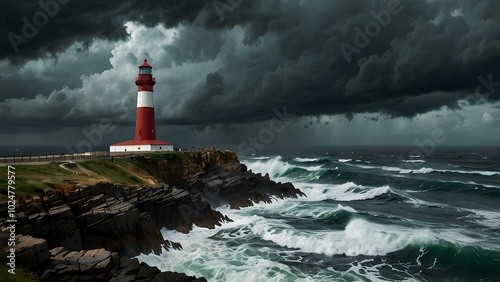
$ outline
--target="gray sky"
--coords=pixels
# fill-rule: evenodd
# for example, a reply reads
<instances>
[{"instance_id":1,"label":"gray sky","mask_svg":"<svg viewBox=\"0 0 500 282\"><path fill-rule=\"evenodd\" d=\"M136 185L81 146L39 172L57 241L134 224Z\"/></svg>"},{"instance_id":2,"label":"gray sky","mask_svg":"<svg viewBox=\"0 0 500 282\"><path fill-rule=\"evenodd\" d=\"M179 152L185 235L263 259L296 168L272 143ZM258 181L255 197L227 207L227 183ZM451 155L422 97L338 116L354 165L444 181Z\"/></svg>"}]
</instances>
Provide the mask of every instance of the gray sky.
<instances>
[{"instance_id":1,"label":"gray sky","mask_svg":"<svg viewBox=\"0 0 500 282\"><path fill-rule=\"evenodd\" d=\"M4 40L0 40L0 129L0 145L76 145L86 140L97 147L134 138L136 91L134 81L143 58L147 55L156 78L155 103L158 137L179 147L202 146L225 143L240 144L244 149L255 148L262 144L381 145L385 144L412 145L431 140L439 145L498 145L500 140L500 6L496 0L372 1L227 0L209 1L95 1L44 0L30 3L10 1L0 2L0 30ZM107 124L106 130L100 130L99 123Z\"/></svg>"}]
</instances>

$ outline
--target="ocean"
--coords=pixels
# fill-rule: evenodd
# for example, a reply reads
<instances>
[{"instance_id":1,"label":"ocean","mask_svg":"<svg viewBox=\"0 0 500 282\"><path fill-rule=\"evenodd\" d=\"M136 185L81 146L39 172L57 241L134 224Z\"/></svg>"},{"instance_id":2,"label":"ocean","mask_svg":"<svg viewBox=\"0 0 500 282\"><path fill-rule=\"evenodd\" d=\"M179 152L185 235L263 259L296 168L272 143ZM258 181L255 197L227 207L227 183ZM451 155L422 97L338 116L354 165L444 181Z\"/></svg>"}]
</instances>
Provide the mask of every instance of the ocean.
<instances>
[{"instance_id":1,"label":"ocean","mask_svg":"<svg viewBox=\"0 0 500 282\"><path fill-rule=\"evenodd\" d=\"M309 148L272 148L253 156L240 156L240 160L256 173L268 173L274 181L291 182L305 193L307 198L276 200L271 204L259 204L238 210L221 207L217 209L235 221L212 230L196 227L188 234L162 229L165 238L182 244L183 250L171 250L160 255L142 254L137 258L164 271L175 271L204 277L211 281L500 281L500 148L470 147L459 148L444 147L424 152L412 147L313 147Z\"/></svg>"},{"instance_id":2,"label":"ocean","mask_svg":"<svg viewBox=\"0 0 500 282\"><path fill-rule=\"evenodd\" d=\"M138 259L164 271L174 271L204 277L211 281L460 281L500 281L500 147L439 147L433 151L422 151L415 147L312 147L302 148L269 146L254 156L239 156L240 160L256 173L269 173L271 179L281 182L291 182L305 193L307 197L280 200L276 199L270 204L259 204L238 210L222 207L216 208L234 221L212 230L196 227L188 235L165 229L161 230L165 238L182 244L183 250L171 250L160 255L140 254ZM2 155L58 154L65 151L63 147L2 147Z\"/></svg>"}]
</instances>

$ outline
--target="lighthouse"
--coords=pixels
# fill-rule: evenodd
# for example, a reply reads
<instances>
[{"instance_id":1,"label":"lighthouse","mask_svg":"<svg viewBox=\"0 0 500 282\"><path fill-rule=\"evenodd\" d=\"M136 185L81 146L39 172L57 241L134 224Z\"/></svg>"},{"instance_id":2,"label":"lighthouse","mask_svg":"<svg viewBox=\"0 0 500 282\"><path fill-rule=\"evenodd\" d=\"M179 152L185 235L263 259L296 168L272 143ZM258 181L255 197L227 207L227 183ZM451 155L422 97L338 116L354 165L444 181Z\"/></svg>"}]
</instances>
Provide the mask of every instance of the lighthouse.
<instances>
[{"instance_id":1,"label":"lighthouse","mask_svg":"<svg viewBox=\"0 0 500 282\"><path fill-rule=\"evenodd\" d=\"M139 75L134 81L138 88L136 115L135 139L111 145L110 150L111 153L118 152L136 152L169 151L173 151L173 145L164 141L156 140L155 114L154 109L154 95L153 89L156 81L152 73L152 66L147 62L147 58L145 58L143 64L139 66Z\"/></svg>"}]
</instances>

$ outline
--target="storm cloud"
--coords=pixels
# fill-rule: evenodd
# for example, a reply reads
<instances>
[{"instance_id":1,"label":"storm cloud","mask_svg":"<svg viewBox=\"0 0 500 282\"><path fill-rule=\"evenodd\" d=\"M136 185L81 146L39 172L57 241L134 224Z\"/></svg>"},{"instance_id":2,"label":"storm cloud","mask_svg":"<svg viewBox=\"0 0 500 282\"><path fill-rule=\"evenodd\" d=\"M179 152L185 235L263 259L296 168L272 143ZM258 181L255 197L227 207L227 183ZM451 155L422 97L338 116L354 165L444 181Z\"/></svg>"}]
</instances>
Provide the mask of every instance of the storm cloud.
<instances>
[{"instance_id":1,"label":"storm cloud","mask_svg":"<svg viewBox=\"0 0 500 282\"><path fill-rule=\"evenodd\" d=\"M152 64L157 83L155 100L158 124L200 127L262 122L269 119L272 109L285 107L297 117L314 117L343 115L350 119L357 114L373 114L393 118L410 118L441 109L459 110L465 106L486 103L495 106L500 99L500 32L500 6L495 0L371 1L232 0L204 1L91 1L41 0L37 2L19 3L4 0L0 5L1 17L0 65L4 71L0 77L3 90L0 102L0 116L9 127L37 125L41 127L62 126L77 127L97 122L103 118L111 118L115 124L132 124L134 119L135 98L133 80L142 59L146 55Z\"/></svg>"}]
</instances>

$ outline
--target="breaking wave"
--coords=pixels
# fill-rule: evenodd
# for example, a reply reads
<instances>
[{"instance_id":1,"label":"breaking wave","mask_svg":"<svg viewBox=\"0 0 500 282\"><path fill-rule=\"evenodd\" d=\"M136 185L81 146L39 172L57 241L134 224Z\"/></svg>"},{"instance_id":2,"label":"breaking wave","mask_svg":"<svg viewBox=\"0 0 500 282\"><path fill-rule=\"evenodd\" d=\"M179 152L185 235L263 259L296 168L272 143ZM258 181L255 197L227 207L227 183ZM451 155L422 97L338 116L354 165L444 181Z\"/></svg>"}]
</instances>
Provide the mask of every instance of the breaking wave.
<instances>
[{"instance_id":1,"label":"breaking wave","mask_svg":"<svg viewBox=\"0 0 500 282\"><path fill-rule=\"evenodd\" d=\"M296 183L297 187L307 195L307 201L321 201L326 200L349 201L356 201L372 199L384 194L391 192L390 186L386 185L379 187L374 187L359 185L352 182L347 182L339 185L329 184L305 183Z\"/></svg>"}]
</instances>

